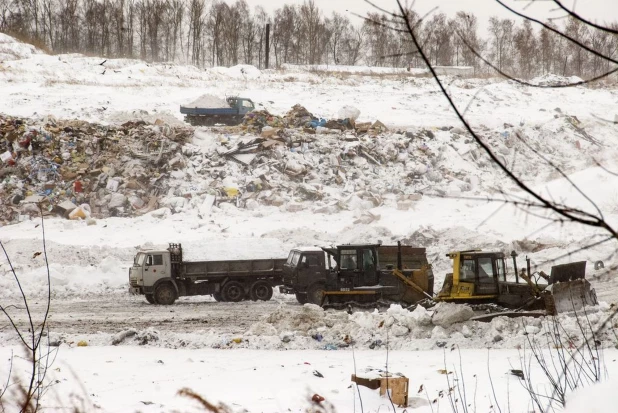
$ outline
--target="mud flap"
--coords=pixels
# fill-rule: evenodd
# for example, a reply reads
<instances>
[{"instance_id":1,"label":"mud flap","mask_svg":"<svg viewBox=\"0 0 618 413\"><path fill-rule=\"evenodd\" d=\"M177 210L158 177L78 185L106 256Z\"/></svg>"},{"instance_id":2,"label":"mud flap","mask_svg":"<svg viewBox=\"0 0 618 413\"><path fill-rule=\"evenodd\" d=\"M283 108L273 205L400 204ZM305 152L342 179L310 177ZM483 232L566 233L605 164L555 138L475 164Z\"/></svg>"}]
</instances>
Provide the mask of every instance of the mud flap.
<instances>
[{"instance_id":1,"label":"mud flap","mask_svg":"<svg viewBox=\"0 0 618 413\"><path fill-rule=\"evenodd\" d=\"M547 314L550 315L556 315L561 313L580 310L587 306L593 306L598 304L595 290L591 286L588 280L582 278L575 280L550 284L543 292Z\"/></svg>"}]
</instances>

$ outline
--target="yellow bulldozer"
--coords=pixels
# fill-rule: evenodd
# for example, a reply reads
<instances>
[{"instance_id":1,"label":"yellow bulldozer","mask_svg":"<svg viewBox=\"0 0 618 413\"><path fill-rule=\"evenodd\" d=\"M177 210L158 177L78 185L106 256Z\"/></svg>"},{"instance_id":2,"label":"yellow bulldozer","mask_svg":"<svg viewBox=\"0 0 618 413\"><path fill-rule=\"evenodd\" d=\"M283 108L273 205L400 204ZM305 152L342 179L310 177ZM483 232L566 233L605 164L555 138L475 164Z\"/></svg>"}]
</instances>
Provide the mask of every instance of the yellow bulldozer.
<instances>
[{"instance_id":1,"label":"yellow bulldozer","mask_svg":"<svg viewBox=\"0 0 618 413\"><path fill-rule=\"evenodd\" d=\"M545 310L547 315L555 315L562 312L579 310L584 307L598 304L595 291L585 277L586 261L575 262L553 266L549 275L541 271L531 272L530 259L526 257L526 267L518 272L516 259L517 255L514 251L510 254L513 260L513 273L508 274L506 255L502 252L490 252L478 250L452 252L446 255L452 260L452 272L446 275L442 288L435 298L435 301L476 304L491 303L510 309Z\"/></svg>"}]
</instances>

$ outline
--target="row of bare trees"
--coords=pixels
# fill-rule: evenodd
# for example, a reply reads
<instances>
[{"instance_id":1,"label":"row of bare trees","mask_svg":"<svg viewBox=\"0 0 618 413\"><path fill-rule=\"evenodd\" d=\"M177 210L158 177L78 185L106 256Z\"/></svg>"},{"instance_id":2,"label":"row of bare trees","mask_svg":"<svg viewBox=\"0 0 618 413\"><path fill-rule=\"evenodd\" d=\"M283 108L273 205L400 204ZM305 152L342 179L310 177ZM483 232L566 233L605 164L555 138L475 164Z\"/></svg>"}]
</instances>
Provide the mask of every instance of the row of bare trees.
<instances>
[{"instance_id":1,"label":"row of bare trees","mask_svg":"<svg viewBox=\"0 0 618 413\"><path fill-rule=\"evenodd\" d=\"M384 13L371 12L358 24L353 24L348 17L335 12L328 17L310 0L283 6L270 15L260 5L251 10L245 0L229 4L221 0L70 0L0 0L0 30L45 47L55 53L76 52L111 57L139 58L150 61L171 61L195 64L201 67L244 63L264 67L266 50L266 23L272 24L269 60L278 66L283 63L308 64L367 64L375 66L424 67L424 63L411 45L401 22ZM478 54L503 71L526 78L547 73L588 77L609 70L609 62L585 51L545 28L537 30L526 20L518 24L514 19L490 17L485 38L479 34L479 22L476 16L460 11L452 18L437 12L422 17L410 9L407 14L413 21L413 27L431 62L436 65L474 66L478 71L489 71ZM583 24L571 17L561 27L580 42L611 56L618 56L618 36Z\"/></svg>"}]
</instances>

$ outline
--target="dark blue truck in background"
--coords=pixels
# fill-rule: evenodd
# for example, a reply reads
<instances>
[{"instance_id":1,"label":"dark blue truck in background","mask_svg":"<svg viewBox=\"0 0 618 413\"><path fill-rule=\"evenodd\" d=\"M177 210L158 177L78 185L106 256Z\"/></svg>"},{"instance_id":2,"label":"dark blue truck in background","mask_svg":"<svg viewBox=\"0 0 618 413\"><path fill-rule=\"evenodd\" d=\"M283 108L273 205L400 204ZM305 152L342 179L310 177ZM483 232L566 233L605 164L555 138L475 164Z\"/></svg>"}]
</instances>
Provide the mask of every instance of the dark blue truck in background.
<instances>
[{"instance_id":1,"label":"dark blue truck in background","mask_svg":"<svg viewBox=\"0 0 618 413\"><path fill-rule=\"evenodd\" d=\"M251 99L236 97L227 97L226 100L228 107L203 107L190 105L184 106L180 106L180 112L185 115L185 121L194 126L212 126L216 124L237 125L241 123L245 114L255 110L255 105Z\"/></svg>"}]
</instances>

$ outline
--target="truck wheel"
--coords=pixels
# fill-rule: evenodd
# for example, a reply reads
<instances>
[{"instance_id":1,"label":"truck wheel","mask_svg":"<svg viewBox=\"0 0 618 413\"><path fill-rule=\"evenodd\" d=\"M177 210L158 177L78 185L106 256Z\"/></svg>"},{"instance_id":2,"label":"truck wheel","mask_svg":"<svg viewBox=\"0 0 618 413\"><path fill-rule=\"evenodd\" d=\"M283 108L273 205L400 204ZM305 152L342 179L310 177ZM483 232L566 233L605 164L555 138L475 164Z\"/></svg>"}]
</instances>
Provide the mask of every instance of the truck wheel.
<instances>
[{"instance_id":1,"label":"truck wheel","mask_svg":"<svg viewBox=\"0 0 618 413\"><path fill-rule=\"evenodd\" d=\"M269 301L272 297L273 293L273 289L271 285L266 281L257 281L251 286L250 291L251 300L257 301L258 300L265 301Z\"/></svg>"},{"instance_id":2,"label":"truck wheel","mask_svg":"<svg viewBox=\"0 0 618 413\"><path fill-rule=\"evenodd\" d=\"M307 294L301 293L295 293L296 298L299 303L304 305L305 304L308 302Z\"/></svg>"},{"instance_id":3,"label":"truck wheel","mask_svg":"<svg viewBox=\"0 0 618 413\"><path fill-rule=\"evenodd\" d=\"M323 283L316 283L309 288L307 292L307 302L312 303L318 305L322 305L324 300L325 287Z\"/></svg>"},{"instance_id":4,"label":"truck wheel","mask_svg":"<svg viewBox=\"0 0 618 413\"><path fill-rule=\"evenodd\" d=\"M245 291L243 286L241 283L234 281L228 281L224 286L222 290L222 297L225 301L234 302L238 302L242 301L245 295Z\"/></svg>"},{"instance_id":5,"label":"truck wheel","mask_svg":"<svg viewBox=\"0 0 618 413\"><path fill-rule=\"evenodd\" d=\"M145 294L145 297L148 303L153 304L155 304L154 295L152 294Z\"/></svg>"},{"instance_id":6,"label":"truck wheel","mask_svg":"<svg viewBox=\"0 0 618 413\"><path fill-rule=\"evenodd\" d=\"M221 292L216 292L212 294L213 298L218 302L222 302L223 300L223 296L222 298Z\"/></svg>"},{"instance_id":7,"label":"truck wheel","mask_svg":"<svg viewBox=\"0 0 618 413\"><path fill-rule=\"evenodd\" d=\"M169 283L163 283L157 287L154 297L156 303L163 305L171 305L175 303L176 297L176 292L173 286Z\"/></svg>"}]
</instances>

